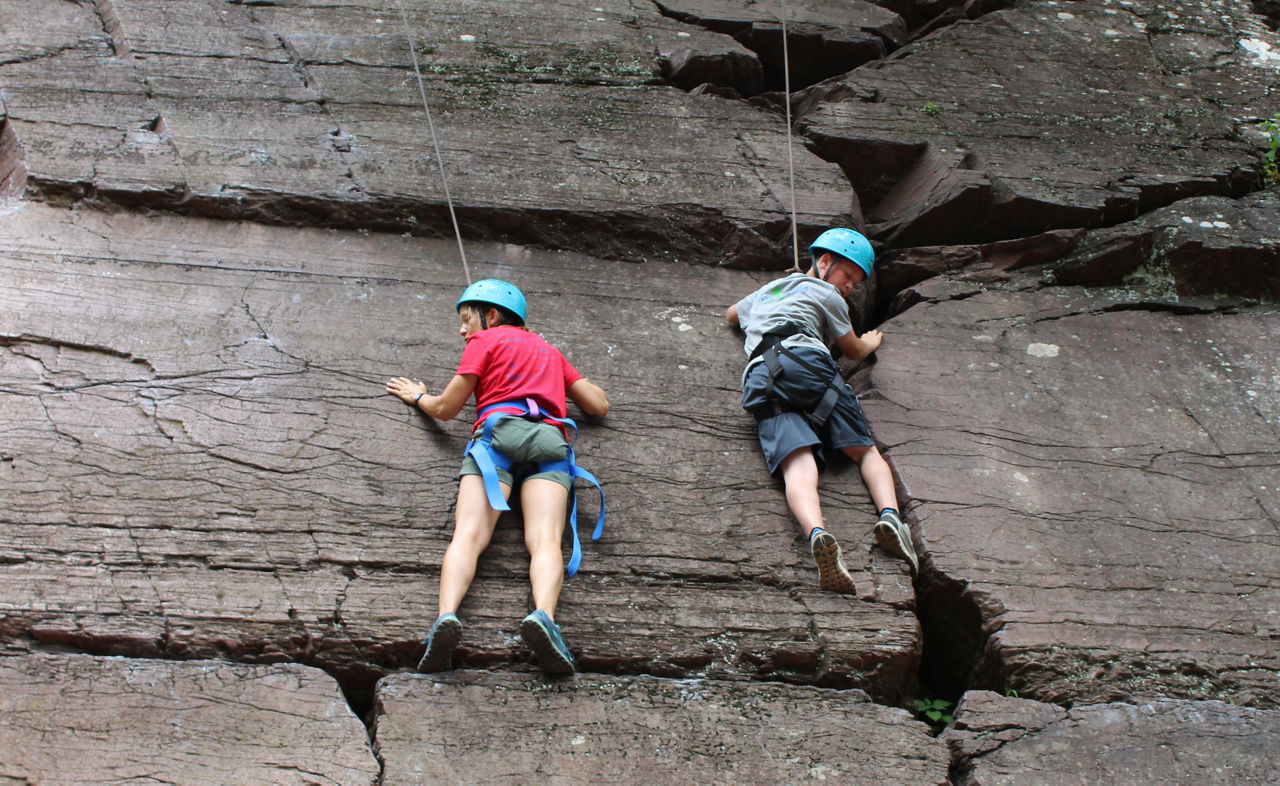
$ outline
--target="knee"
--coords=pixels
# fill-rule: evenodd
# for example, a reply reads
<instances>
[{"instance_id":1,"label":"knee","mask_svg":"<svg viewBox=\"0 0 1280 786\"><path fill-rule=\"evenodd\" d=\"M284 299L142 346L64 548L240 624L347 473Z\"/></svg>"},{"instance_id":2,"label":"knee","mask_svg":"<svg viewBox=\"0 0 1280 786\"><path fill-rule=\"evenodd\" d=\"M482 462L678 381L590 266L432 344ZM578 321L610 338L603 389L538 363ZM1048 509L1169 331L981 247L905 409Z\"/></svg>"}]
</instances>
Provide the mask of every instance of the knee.
<instances>
[{"instance_id":1,"label":"knee","mask_svg":"<svg viewBox=\"0 0 1280 786\"><path fill-rule=\"evenodd\" d=\"M487 538L485 532L478 528L459 525L455 527L450 545L450 549L457 549L474 552L480 552L487 544Z\"/></svg>"},{"instance_id":2,"label":"knee","mask_svg":"<svg viewBox=\"0 0 1280 786\"><path fill-rule=\"evenodd\" d=\"M873 461L878 460L881 458L877 448L873 445L869 446L865 446L849 447L844 449L845 454L855 462L861 465L869 459Z\"/></svg>"},{"instance_id":3,"label":"knee","mask_svg":"<svg viewBox=\"0 0 1280 786\"><path fill-rule=\"evenodd\" d=\"M537 526L531 527L526 523L525 544L527 549L532 556L537 556L550 551L559 554L563 537L563 527L545 526Z\"/></svg>"}]
</instances>

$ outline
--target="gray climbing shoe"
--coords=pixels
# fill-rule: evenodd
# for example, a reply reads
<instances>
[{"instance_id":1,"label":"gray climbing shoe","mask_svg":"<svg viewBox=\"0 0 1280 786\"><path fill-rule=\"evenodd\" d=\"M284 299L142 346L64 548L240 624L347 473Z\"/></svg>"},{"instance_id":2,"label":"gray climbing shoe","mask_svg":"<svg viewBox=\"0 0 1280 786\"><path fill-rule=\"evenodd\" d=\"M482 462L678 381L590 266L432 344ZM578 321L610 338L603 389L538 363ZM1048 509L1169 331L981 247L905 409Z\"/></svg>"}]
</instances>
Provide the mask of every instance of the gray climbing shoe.
<instances>
[{"instance_id":1,"label":"gray climbing shoe","mask_svg":"<svg viewBox=\"0 0 1280 786\"><path fill-rule=\"evenodd\" d=\"M452 670L452 655L461 637L462 625L458 617L452 613L447 613L440 616L433 625L426 641L426 649L416 669L423 673L431 673Z\"/></svg>"},{"instance_id":2,"label":"gray climbing shoe","mask_svg":"<svg viewBox=\"0 0 1280 786\"><path fill-rule=\"evenodd\" d=\"M536 610L522 620L520 631L523 640L536 656L541 670L546 676L567 676L574 673L574 659L561 635L559 626L553 622L547 613L541 610Z\"/></svg>"},{"instance_id":3,"label":"gray climbing shoe","mask_svg":"<svg viewBox=\"0 0 1280 786\"><path fill-rule=\"evenodd\" d=\"M910 531L897 515L892 512L886 511L876 523L873 529L874 536L878 544L887 551L900 557L909 564L913 575L918 571L918 559L914 548Z\"/></svg>"},{"instance_id":4,"label":"gray climbing shoe","mask_svg":"<svg viewBox=\"0 0 1280 786\"><path fill-rule=\"evenodd\" d=\"M824 530L816 535L811 542L811 551L819 571L819 585L821 589L852 595L857 593L854 582L841 560L841 550L834 536Z\"/></svg>"}]
</instances>

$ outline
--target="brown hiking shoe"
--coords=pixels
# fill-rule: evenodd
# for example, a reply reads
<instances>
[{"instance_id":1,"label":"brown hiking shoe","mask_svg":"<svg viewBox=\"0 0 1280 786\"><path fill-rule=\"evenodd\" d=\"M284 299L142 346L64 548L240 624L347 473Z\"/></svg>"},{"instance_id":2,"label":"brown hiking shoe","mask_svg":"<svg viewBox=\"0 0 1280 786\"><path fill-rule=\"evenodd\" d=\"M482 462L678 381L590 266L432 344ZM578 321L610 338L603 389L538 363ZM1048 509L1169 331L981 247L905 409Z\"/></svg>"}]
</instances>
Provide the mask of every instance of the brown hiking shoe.
<instances>
[{"instance_id":1,"label":"brown hiking shoe","mask_svg":"<svg viewBox=\"0 0 1280 786\"><path fill-rule=\"evenodd\" d=\"M819 585L821 589L852 595L857 593L853 579L841 562L841 550L834 536L823 530L811 540L811 551L819 570Z\"/></svg>"},{"instance_id":2,"label":"brown hiking shoe","mask_svg":"<svg viewBox=\"0 0 1280 786\"><path fill-rule=\"evenodd\" d=\"M910 531L897 515L891 512L885 512L874 526L873 531L877 543L886 550L902 558L909 564L913 575L918 571L918 560L914 548Z\"/></svg>"}]
</instances>

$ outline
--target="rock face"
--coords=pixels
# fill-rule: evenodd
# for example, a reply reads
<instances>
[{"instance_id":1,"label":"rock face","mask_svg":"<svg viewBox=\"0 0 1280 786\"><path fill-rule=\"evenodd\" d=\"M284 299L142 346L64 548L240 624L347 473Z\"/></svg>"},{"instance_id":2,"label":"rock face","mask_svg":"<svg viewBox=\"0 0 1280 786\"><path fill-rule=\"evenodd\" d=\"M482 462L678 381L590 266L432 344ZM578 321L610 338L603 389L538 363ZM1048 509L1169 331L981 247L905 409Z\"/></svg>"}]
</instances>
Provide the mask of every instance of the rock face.
<instances>
[{"instance_id":1,"label":"rock face","mask_svg":"<svg viewBox=\"0 0 1280 786\"><path fill-rule=\"evenodd\" d=\"M549 4L536 18L504 3L410 3L408 35L395 8L380 0L316 8L196 0L175 11L164 1L66 4L65 0L39 0L23 12L59 20L23 46L23 60L6 66L5 110L26 153L30 191L52 200L91 198L229 218L391 230L449 231L442 184L407 46L412 34L452 197L469 238L504 238L580 248L616 258L724 256L742 261L776 256L789 225L787 149L780 119L737 102L688 95L662 84L655 49L668 53L691 46L754 61L730 39L665 19L651 5L602 0L595 11ZM851 213L850 189L836 168L796 146L796 205L802 227L815 236L829 219Z\"/></svg>"},{"instance_id":2,"label":"rock face","mask_svg":"<svg viewBox=\"0 0 1280 786\"><path fill-rule=\"evenodd\" d=\"M942 575L965 578L963 597L980 608L981 630L947 631L958 622L946 614L933 621L940 636L955 635L985 650L974 652L994 682L1049 701L1067 702L1168 695L1202 698L1248 697L1274 707L1276 670L1277 548L1274 532L1280 466L1273 376L1280 319L1274 308L1167 306L1095 290L1006 286L940 277L918 287L924 300L889 323L907 346L881 354L875 369L876 397L866 405L910 495L934 568ZM953 593L949 579L924 583L921 592ZM994 509L1009 528L994 531L988 522ZM963 667L949 652L937 668ZM964 377L962 391L947 381Z\"/></svg>"},{"instance_id":3,"label":"rock face","mask_svg":"<svg viewBox=\"0 0 1280 786\"><path fill-rule=\"evenodd\" d=\"M1278 101L1275 9L1243 2L903 2L791 4L787 21L795 141L787 154L779 16L759 3L609 0L586 6L404 0L408 31L396 4L195 0L0 0L0 40L0 678L0 776L36 782L109 781L152 774L184 782L400 782L573 773L616 780L986 782L1049 779L1264 782L1275 779L1280 541L1280 311L1280 206L1258 163ZM557 615L583 674L555 684L538 678L516 630L529 602L520 520L504 516L465 604L456 674L412 675L430 621L469 417L438 425L382 392L386 378L404 373L440 389L461 354L453 305L467 278L510 278L529 294L532 325L611 394L609 418L582 421L578 458L605 482L609 521L566 589ZM724 309L792 263L791 168L800 244L834 223L866 228L879 248L875 275L852 299L856 325L886 333L873 362L845 365L893 471L923 560L919 577L871 544L872 509L855 467L837 465L823 478L823 503L860 591L853 599L817 591L812 560L738 405L742 339L723 322ZM942 739L907 713L919 698L961 700ZM442 180L422 105L425 93L441 151ZM451 199L469 262L452 238ZM583 490L583 529L599 504Z\"/></svg>"},{"instance_id":4,"label":"rock face","mask_svg":"<svg viewBox=\"0 0 1280 786\"><path fill-rule=\"evenodd\" d=\"M1242 135L1242 118L1268 116L1275 64L1248 42L1269 37L1246 3L1087 2L1070 4L1036 3L992 13L975 22L955 26L901 50L892 57L812 89L801 121L823 157L840 161L858 193L877 237L897 246L1002 240L1054 229L1112 224L1188 196L1207 194L1239 195L1258 183L1256 150Z\"/></svg>"}]
</instances>

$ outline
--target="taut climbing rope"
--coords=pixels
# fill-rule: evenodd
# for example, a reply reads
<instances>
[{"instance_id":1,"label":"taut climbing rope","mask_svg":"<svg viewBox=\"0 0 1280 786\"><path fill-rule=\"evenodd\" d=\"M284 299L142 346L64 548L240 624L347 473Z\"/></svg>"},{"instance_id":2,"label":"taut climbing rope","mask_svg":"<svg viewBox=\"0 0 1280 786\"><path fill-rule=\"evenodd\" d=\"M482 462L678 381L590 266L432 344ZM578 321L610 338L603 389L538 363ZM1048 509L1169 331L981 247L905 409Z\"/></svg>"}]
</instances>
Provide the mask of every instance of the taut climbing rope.
<instances>
[{"instance_id":1,"label":"taut climbing rope","mask_svg":"<svg viewBox=\"0 0 1280 786\"><path fill-rule=\"evenodd\" d=\"M403 23L419 91L427 121L448 208L458 245L460 256L468 284L472 283L463 245L462 238L448 186L444 167L418 61L416 55L416 47L406 13L400 0L396 1Z\"/></svg>"},{"instance_id":2,"label":"taut climbing rope","mask_svg":"<svg viewBox=\"0 0 1280 786\"><path fill-rule=\"evenodd\" d=\"M785 0L781 0L781 23L784 75L784 98L786 125L786 132L791 215L791 231L793 243L793 265L791 269L795 272L803 272L800 265L796 210L796 198L795 193L790 92L788 40L786 22L787 16Z\"/></svg>"}]
</instances>

